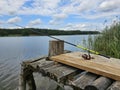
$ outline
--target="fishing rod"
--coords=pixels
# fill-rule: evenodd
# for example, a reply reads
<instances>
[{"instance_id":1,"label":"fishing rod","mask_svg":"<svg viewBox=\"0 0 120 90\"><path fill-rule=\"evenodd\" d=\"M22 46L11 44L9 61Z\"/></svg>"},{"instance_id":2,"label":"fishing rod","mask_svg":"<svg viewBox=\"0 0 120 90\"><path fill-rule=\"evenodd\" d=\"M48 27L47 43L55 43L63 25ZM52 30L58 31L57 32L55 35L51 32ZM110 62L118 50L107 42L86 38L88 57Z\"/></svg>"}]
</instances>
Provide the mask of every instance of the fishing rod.
<instances>
[{"instance_id":1,"label":"fishing rod","mask_svg":"<svg viewBox=\"0 0 120 90\"><path fill-rule=\"evenodd\" d=\"M110 56L105 55L98 52L84 47L80 45L77 45L67 41L54 37L50 35L48 35L44 33L34 30L30 28L28 29L39 34L42 34L54 39L59 41L63 41L67 44L71 45L75 47L80 48L91 53L102 56L108 58L110 58ZM22 28L26 28L20 25L15 24L13 25L18 26Z\"/></svg>"}]
</instances>

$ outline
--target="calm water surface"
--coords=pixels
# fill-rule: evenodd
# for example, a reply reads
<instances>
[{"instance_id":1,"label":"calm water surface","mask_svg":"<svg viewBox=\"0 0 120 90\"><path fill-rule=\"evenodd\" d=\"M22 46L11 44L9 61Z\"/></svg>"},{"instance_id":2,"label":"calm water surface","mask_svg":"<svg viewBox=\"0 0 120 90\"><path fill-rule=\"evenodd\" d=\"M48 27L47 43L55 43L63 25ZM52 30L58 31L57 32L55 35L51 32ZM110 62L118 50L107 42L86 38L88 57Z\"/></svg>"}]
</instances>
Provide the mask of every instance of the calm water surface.
<instances>
[{"instance_id":1,"label":"calm water surface","mask_svg":"<svg viewBox=\"0 0 120 90\"><path fill-rule=\"evenodd\" d=\"M48 54L48 46L49 40L53 40L45 36L31 36L29 37L0 37L0 90L17 90L18 82L18 77L20 70L20 64L21 62L29 59L36 58L42 56L44 56ZM71 36L55 36L55 37L71 42L75 44L82 44L84 39L86 39L89 37L86 35L75 35ZM78 49L72 46L65 44L65 49L68 50L74 51L78 51L81 49Z\"/></svg>"}]
</instances>

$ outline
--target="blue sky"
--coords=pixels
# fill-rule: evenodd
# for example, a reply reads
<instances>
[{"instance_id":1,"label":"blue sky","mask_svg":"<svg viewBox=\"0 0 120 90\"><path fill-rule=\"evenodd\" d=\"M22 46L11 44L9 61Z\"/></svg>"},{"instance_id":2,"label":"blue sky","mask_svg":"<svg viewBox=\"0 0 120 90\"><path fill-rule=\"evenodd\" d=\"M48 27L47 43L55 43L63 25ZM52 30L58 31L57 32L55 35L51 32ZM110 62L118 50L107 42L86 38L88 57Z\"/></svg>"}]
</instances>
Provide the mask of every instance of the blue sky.
<instances>
[{"instance_id":1,"label":"blue sky","mask_svg":"<svg viewBox=\"0 0 120 90\"><path fill-rule=\"evenodd\" d=\"M101 31L105 26L109 26L111 24L116 22L114 21L119 21L120 15L120 0L0 0L0 28L20 28L20 27L13 25L16 24L20 25L24 27L44 28L58 29L67 30L84 30L82 31L89 30L96 30Z\"/></svg>"}]
</instances>

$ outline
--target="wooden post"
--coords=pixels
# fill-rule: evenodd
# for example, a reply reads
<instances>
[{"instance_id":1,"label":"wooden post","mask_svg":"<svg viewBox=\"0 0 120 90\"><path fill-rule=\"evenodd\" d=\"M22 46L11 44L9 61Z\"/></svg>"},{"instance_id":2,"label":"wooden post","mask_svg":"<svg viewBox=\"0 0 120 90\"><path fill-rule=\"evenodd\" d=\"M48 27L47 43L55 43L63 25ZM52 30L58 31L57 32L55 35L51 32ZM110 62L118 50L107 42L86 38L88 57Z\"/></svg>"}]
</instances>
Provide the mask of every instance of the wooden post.
<instances>
[{"instance_id":1,"label":"wooden post","mask_svg":"<svg viewBox=\"0 0 120 90\"><path fill-rule=\"evenodd\" d=\"M26 90L26 83L25 73L24 69L25 71L24 64L23 62L21 65L21 70L19 80L19 90Z\"/></svg>"},{"instance_id":2,"label":"wooden post","mask_svg":"<svg viewBox=\"0 0 120 90\"><path fill-rule=\"evenodd\" d=\"M49 52L47 60L48 59L49 61L49 57L61 54L65 53L64 52L64 41L52 40L53 41L49 41ZM56 90L60 89L62 87L57 86ZM57 64L57 62L54 63ZM64 87L64 86L63 85L63 87Z\"/></svg>"},{"instance_id":3,"label":"wooden post","mask_svg":"<svg viewBox=\"0 0 120 90\"><path fill-rule=\"evenodd\" d=\"M36 90L36 88L35 81L33 76L33 72L30 68L30 66L29 68L25 62L23 62L21 66L21 71L19 79L19 90L27 90L25 89L30 90ZM27 87L28 84L28 89ZM26 86L26 84L27 84L27 85Z\"/></svg>"},{"instance_id":4,"label":"wooden post","mask_svg":"<svg viewBox=\"0 0 120 90\"><path fill-rule=\"evenodd\" d=\"M36 90L35 79L34 81L33 73L30 73L27 77L27 82L26 82L28 85L28 90Z\"/></svg>"},{"instance_id":5,"label":"wooden post","mask_svg":"<svg viewBox=\"0 0 120 90\"><path fill-rule=\"evenodd\" d=\"M61 54L65 53L64 52L64 41L60 41L52 40L53 41L49 41L49 56L48 54L49 57Z\"/></svg>"}]
</instances>

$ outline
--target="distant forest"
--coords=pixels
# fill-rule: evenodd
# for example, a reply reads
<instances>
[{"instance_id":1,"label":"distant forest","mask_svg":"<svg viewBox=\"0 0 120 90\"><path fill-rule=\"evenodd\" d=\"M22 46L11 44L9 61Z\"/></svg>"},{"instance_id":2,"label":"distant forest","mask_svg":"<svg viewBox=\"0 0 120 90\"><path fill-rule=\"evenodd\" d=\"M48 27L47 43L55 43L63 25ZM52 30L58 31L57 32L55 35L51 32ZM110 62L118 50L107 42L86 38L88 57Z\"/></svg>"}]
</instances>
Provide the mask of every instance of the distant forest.
<instances>
[{"instance_id":1,"label":"distant forest","mask_svg":"<svg viewBox=\"0 0 120 90\"><path fill-rule=\"evenodd\" d=\"M0 36L37 36L35 35L39 36L38 35L42 36L51 35L76 35L83 34L81 35L86 34L98 34L101 32L95 31L87 31L73 30L66 31L62 30L58 30L46 29L40 29L30 28L27 28L23 29L0 29Z\"/></svg>"}]
</instances>

